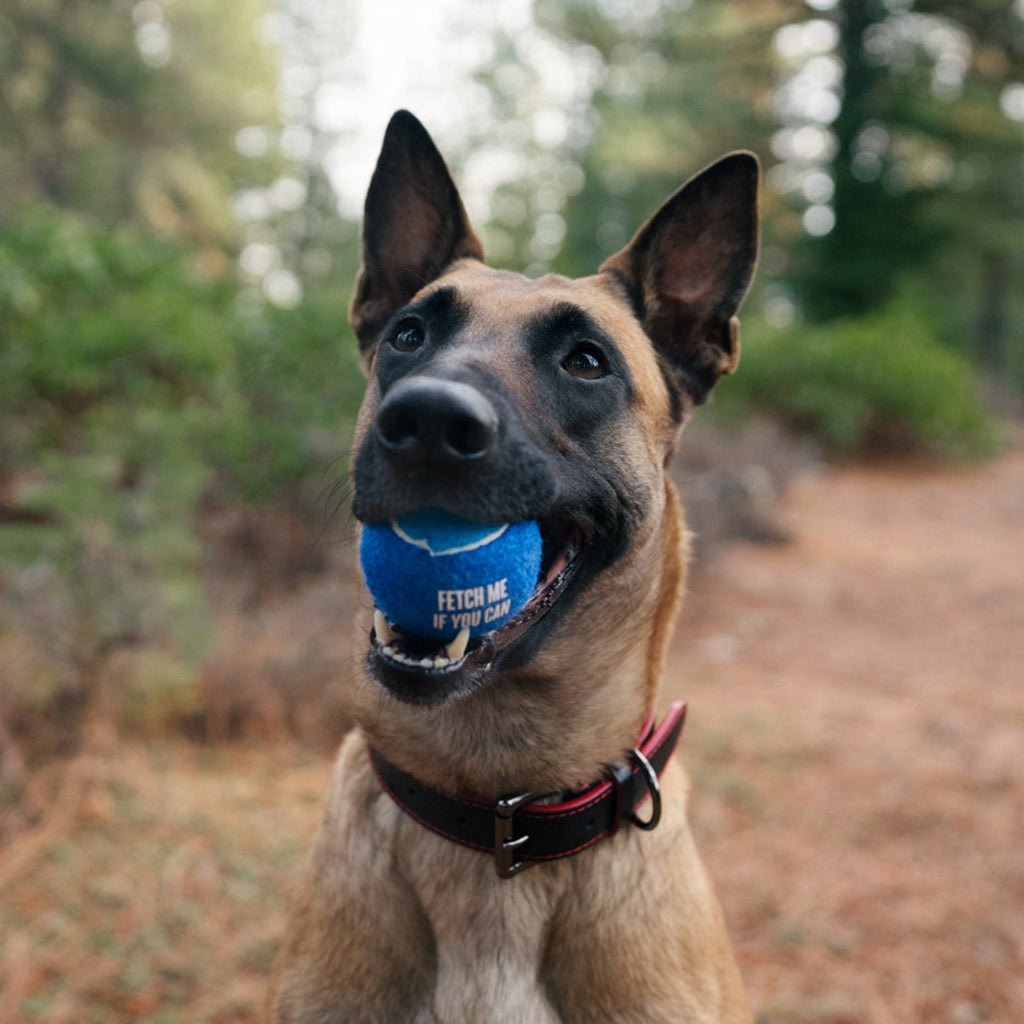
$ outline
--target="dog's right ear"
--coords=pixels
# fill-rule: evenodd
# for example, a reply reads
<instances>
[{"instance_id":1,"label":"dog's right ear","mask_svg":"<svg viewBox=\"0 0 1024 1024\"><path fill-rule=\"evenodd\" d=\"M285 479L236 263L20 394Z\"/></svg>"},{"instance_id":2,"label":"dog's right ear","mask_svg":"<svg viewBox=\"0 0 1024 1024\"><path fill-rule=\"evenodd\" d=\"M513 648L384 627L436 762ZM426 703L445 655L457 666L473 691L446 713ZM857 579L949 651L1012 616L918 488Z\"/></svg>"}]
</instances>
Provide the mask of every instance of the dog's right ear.
<instances>
[{"instance_id":1,"label":"dog's right ear","mask_svg":"<svg viewBox=\"0 0 1024 1024\"><path fill-rule=\"evenodd\" d=\"M383 326L399 308L454 261L464 257L483 259L482 247L473 232L457 190L446 165L426 129L413 114L401 109L390 118L366 200L363 227L363 263L349 313L365 360Z\"/></svg>"},{"instance_id":2,"label":"dog's right ear","mask_svg":"<svg viewBox=\"0 0 1024 1024\"><path fill-rule=\"evenodd\" d=\"M758 251L757 193L760 164L751 152L737 152L721 158L682 186L641 228L627 246L604 262L600 270L614 274L626 287L637 314L661 358L667 377L696 404L704 402L719 376L735 371L739 357L737 310L751 282Z\"/></svg>"}]
</instances>

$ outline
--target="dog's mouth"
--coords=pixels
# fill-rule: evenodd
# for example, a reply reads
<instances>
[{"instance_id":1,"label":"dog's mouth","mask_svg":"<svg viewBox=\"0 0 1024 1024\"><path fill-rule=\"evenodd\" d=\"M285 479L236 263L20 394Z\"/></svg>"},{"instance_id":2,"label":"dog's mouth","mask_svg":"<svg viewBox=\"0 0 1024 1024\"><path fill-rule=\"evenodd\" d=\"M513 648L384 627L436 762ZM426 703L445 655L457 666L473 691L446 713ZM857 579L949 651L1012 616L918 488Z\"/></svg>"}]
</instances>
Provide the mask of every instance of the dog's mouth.
<instances>
[{"instance_id":1,"label":"dog's mouth","mask_svg":"<svg viewBox=\"0 0 1024 1024\"><path fill-rule=\"evenodd\" d=\"M497 661L543 619L565 593L579 566L582 548L582 531L572 524L553 519L540 521L543 546L541 567L535 589L524 607L502 627L472 638L465 629L450 641L442 642L402 630L375 607L368 662L372 676L394 696L408 703L434 706L454 697L463 696L481 687L491 675Z\"/></svg>"}]
</instances>

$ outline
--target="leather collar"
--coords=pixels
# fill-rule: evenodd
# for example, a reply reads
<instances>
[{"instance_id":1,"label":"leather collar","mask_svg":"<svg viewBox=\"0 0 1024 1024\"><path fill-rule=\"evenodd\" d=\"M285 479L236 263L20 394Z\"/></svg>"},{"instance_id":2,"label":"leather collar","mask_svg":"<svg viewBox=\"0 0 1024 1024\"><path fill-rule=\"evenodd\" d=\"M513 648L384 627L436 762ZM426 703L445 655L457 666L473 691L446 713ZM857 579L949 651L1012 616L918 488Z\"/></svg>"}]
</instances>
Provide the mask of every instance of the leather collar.
<instances>
[{"instance_id":1,"label":"leather collar","mask_svg":"<svg viewBox=\"0 0 1024 1024\"><path fill-rule=\"evenodd\" d=\"M498 875L507 879L535 862L563 858L578 853L629 824L652 830L660 817L660 795L658 779L675 748L685 721L686 704L676 701L656 729L653 716L646 725L639 744L624 763L606 767L605 775L588 789L573 793L556 803L539 803L544 795L530 792L509 795L493 803L467 795L456 796L428 787L369 748L371 763L382 785L399 807L421 825L460 845L493 854ZM651 810L643 820L635 812L651 796Z\"/></svg>"}]
</instances>

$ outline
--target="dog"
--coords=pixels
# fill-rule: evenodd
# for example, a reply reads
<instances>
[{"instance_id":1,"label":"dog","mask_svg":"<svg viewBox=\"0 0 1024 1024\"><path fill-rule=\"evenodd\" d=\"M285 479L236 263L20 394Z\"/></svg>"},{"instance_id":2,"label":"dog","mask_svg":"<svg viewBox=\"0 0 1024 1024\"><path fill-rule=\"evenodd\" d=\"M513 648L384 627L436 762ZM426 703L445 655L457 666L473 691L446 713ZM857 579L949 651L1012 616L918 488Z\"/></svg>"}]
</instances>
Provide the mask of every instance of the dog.
<instances>
[{"instance_id":1,"label":"dog","mask_svg":"<svg viewBox=\"0 0 1024 1024\"><path fill-rule=\"evenodd\" d=\"M750 152L730 153L683 185L595 275L575 280L552 274L534 279L487 266L448 168L423 125L403 110L390 120L366 199L362 265L350 312L369 384L357 421L352 473L355 517L380 523L429 506L481 523L539 520L544 546L540 581L531 602L507 625L456 650L402 634L378 612L370 629L366 667L353 695L356 728L343 742L308 870L295 901L272 984L270 1017L280 1024L346 1022L480 1024L750 1022L751 1015L712 887L688 827L686 774L668 755L682 722L678 705L660 727L648 721L686 575L688 541L679 500L666 468L683 423L739 358L737 311L753 277L758 245L758 161Z\"/></svg>"}]
</instances>

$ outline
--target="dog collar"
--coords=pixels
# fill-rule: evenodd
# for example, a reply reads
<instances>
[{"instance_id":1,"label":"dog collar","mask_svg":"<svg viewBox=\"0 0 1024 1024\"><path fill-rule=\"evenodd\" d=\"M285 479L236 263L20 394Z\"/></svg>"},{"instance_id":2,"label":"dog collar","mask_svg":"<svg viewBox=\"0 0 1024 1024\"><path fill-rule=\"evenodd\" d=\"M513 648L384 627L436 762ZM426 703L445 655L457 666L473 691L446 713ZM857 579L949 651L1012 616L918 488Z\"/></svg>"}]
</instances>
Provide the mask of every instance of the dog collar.
<instances>
[{"instance_id":1,"label":"dog collar","mask_svg":"<svg viewBox=\"0 0 1024 1024\"><path fill-rule=\"evenodd\" d=\"M648 831L657 826L661 812L659 777L676 746L684 724L686 703L673 702L663 722L655 729L653 716L645 726L640 743L623 763L606 767L604 777L589 788L556 803L539 803L544 794L525 792L504 797L493 803L469 796L453 796L427 786L370 749L370 761L381 784L402 811L428 829L460 845L493 855L498 876L508 878L537 862L569 857L616 833L622 825L633 824ZM641 819L636 812L649 795L653 803L647 819Z\"/></svg>"}]
</instances>

